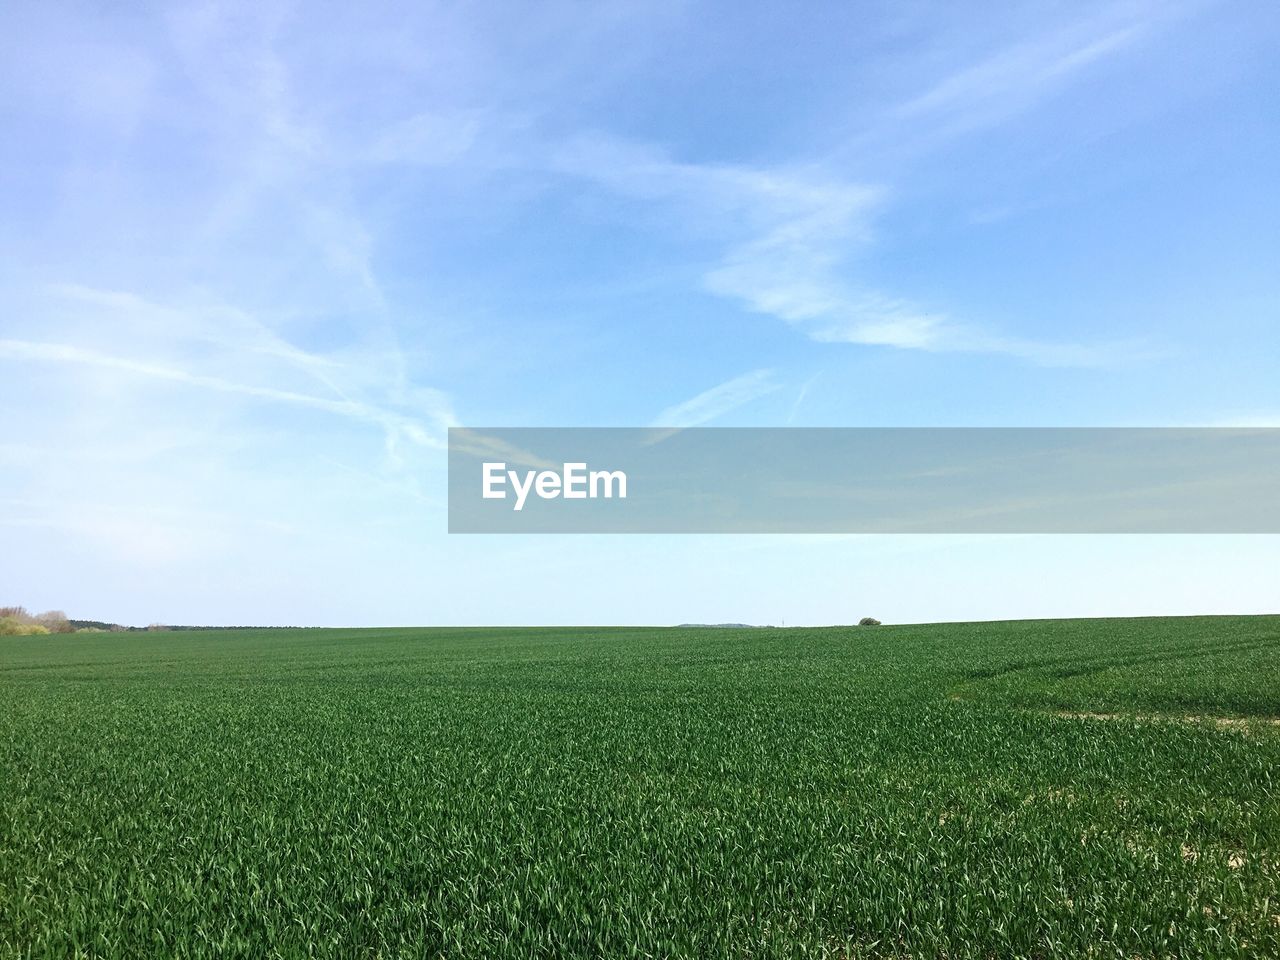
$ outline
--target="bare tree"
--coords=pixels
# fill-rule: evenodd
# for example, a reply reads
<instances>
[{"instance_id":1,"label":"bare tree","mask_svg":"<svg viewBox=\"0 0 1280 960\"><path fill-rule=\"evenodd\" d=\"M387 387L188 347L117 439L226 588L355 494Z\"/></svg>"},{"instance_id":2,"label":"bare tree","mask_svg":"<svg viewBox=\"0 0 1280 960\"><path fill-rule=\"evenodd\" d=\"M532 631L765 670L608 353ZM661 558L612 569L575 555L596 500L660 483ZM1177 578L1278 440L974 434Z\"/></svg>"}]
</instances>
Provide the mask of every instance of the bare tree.
<instances>
[{"instance_id":1,"label":"bare tree","mask_svg":"<svg viewBox=\"0 0 1280 960\"><path fill-rule=\"evenodd\" d=\"M51 633L58 634L73 633L74 628L63 611L52 610L41 614L35 618L35 622L45 627Z\"/></svg>"}]
</instances>

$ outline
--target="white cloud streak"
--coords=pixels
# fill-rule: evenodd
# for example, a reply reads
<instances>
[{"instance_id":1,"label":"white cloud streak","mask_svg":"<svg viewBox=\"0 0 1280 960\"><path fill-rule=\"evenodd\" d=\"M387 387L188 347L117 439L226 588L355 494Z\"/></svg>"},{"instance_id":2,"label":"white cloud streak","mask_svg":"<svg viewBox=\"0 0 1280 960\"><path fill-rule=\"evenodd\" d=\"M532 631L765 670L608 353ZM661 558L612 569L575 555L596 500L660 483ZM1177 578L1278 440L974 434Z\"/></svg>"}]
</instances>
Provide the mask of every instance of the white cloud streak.
<instances>
[{"instance_id":1,"label":"white cloud streak","mask_svg":"<svg viewBox=\"0 0 1280 960\"><path fill-rule=\"evenodd\" d=\"M772 370L762 369L744 374L709 389L689 399L665 409L655 417L652 426L658 428L688 428L712 421L756 399L780 389Z\"/></svg>"},{"instance_id":2,"label":"white cloud streak","mask_svg":"<svg viewBox=\"0 0 1280 960\"><path fill-rule=\"evenodd\" d=\"M815 341L892 347L901 349L1005 354L1043 365L1090 366L1106 364L1129 348L1119 345L1058 343L998 335L958 321L906 299L883 294L856 279L855 256L872 244L874 214L887 200L884 188L830 178L815 168L757 169L738 166L681 163L653 150L601 138L581 138L556 151L551 162L560 172L586 178L625 196L679 208L682 227L726 238L729 247L702 277L707 291L739 302L749 310L779 318Z\"/></svg>"},{"instance_id":3,"label":"white cloud streak","mask_svg":"<svg viewBox=\"0 0 1280 960\"><path fill-rule=\"evenodd\" d=\"M950 75L925 92L897 107L893 113L900 119L932 119L952 130L964 130L1002 120L1028 107L1063 86L1084 69L1135 44L1145 34L1146 24L1132 23L1101 33L1077 27L1056 34L1019 43L984 60Z\"/></svg>"},{"instance_id":4,"label":"white cloud streak","mask_svg":"<svg viewBox=\"0 0 1280 960\"><path fill-rule=\"evenodd\" d=\"M683 163L653 148L600 137L577 137L554 148L534 149L554 171L592 181L623 196L678 208L681 227L723 237L728 242L722 256L703 275L707 291L737 301L751 311L775 316L818 342L861 344L913 350L1003 354L1047 366L1104 366L1135 354L1137 346L1123 343L1083 344L1007 336L949 317L944 311L883 292L857 275L856 257L873 243L873 221L890 194L885 187L834 177L817 167L754 168L737 165ZM1019 41L951 74L890 111L881 137L904 137L903 125L927 131L930 139L1002 122L1083 76L1089 68L1125 52L1143 40L1154 22L1177 11L1139 3L1123 6Z\"/></svg>"},{"instance_id":5,"label":"white cloud streak","mask_svg":"<svg viewBox=\"0 0 1280 960\"><path fill-rule=\"evenodd\" d=\"M337 416L378 425L392 438L403 437L419 445L434 448L444 448L438 432L454 424L454 420L442 395L438 407L429 412L430 424L368 403L347 399L332 399L266 386L253 385L126 357L100 353L69 344L7 340L0 340L0 359L46 362L92 366L141 377L177 383L193 387L318 410Z\"/></svg>"}]
</instances>

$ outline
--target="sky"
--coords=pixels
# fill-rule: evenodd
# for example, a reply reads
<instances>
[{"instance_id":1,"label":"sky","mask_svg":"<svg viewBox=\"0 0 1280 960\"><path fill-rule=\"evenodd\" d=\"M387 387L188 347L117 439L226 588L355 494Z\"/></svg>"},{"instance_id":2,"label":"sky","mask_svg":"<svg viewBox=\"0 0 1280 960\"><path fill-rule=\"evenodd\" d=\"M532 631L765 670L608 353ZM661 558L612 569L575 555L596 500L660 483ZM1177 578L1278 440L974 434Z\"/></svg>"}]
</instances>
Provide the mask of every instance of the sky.
<instances>
[{"instance_id":1,"label":"sky","mask_svg":"<svg viewBox=\"0 0 1280 960\"><path fill-rule=\"evenodd\" d=\"M738 622L801 624L1280 611L1280 536L448 536L445 439L450 426L1093 426L1280 425L1280 59L1280 7L1263 2L976 2L401 4L48 4L18 1L0 12L0 602L131 624L387 625Z\"/></svg>"}]
</instances>

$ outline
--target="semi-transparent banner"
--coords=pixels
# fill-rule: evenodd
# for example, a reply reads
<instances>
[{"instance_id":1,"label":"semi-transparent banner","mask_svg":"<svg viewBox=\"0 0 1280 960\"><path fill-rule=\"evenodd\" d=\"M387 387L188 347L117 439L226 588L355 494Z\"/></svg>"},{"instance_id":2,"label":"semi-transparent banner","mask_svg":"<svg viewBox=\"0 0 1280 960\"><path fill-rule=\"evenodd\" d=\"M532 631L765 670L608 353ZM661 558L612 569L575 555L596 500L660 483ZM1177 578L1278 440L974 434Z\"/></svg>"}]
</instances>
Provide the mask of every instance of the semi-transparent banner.
<instances>
[{"instance_id":1,"label":"semi-transparent banner","mask_svg":"<svg viewBox=\"0 0 1280 960\"><path fill-rule=\"evenodd\" d=\"M449 430L449 531L461 533L1280 533L1280 429L1184 428L457 428Z\"/></svg>"}]
</instances>

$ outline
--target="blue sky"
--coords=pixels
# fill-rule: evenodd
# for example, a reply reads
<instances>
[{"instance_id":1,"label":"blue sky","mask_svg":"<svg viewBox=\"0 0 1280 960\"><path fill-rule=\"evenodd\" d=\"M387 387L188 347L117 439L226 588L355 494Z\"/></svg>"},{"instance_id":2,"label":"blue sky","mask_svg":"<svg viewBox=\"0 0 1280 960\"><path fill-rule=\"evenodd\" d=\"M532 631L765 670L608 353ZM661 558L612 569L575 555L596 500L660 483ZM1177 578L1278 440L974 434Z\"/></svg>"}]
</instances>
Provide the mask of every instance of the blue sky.
<instances>
[{"instance_id":1,"label":"blue sky","mask_svg":"<svg viewBox=\"0 0 1280 960\"><path fill-rule=\"evenodd\" d=\"M1008 3L985 3L305 5L14 4L0 16L0 537L0 602L127 622L311 624L825 622L1276 610L1277 537L449 537L445 532L445 432L449 426L1280 425L1280 114L1279 9L1267 3Z\"/></svg>"}]
</instances>

